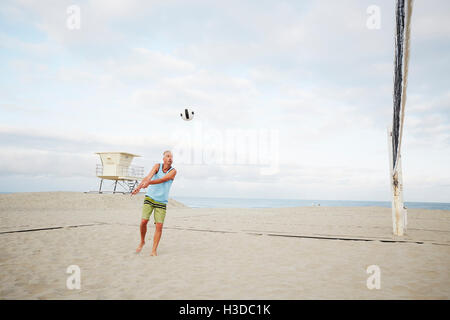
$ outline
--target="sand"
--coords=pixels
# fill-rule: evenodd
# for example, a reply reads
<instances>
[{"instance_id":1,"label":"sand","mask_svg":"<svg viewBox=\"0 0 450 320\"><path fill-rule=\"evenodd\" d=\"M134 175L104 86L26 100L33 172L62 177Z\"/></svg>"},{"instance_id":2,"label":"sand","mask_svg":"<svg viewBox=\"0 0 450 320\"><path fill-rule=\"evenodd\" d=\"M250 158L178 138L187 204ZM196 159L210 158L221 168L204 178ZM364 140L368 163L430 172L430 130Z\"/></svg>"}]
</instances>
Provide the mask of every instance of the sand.
<instances>
[{"instance_id":1,"label":"sand","mask_svg":"<svg viewBox=\"0 0 450 320\"><path fill-rule=\"evenodd\" d=\"M168 209L157 257L150 256L154 228L152 216L147 235L147 244L139 255L134 252L139 242L139 227L143 198L143 194L133 197L121 194L89 194L74 192L44 192L36 193L0 194L0 299L450 299L450 211L413 209L408 209L408 228L406 236L398 238L392 236L391 209L378 207L308 207L269 209L192 209L171 199ZM68 289L66 283L68 276L67 269L71 264L80 267L81 289ZM371 264L380 267L380 289L368 289L366 282L369 275L366 271Z\"/></svg>"}]
</instances>

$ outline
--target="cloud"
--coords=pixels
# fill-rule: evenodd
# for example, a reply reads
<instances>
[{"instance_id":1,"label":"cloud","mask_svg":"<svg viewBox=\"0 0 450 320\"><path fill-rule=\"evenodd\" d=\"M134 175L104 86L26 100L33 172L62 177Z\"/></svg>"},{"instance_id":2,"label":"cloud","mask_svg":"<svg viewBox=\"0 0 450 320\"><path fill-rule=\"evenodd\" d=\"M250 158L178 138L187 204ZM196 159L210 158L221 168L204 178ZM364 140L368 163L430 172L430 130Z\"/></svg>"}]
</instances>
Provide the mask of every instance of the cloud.
<instances>
[{"instance_id":1,"label":"cloud","mask_svg":"<svg viewBox=\"0 0 450 320\"><path fill-rule=\"evenodd\" d=\"M31 128L21 128L2 126L0 129L0 141L2 146L9 147L17 146L46 151L52 151L81 153L82 152L87 153L105 151L116 151L118 150L126 152L135 153L137 152L132 150L159 151L167 145L163 138L164 134L157 132L150 136L146 136L142 135L138 136L118 132L114 134L106 134L92 133L81 131L61 131L53 129ZM36 144L41 148L35 148ZM124 147L126 150L119 150Z\"/></svg>"},{"instance_id":2,"label":"cloud","mask_svg":"<svg viewBox=\"0 0 450 320\"><path fill-rule=\"evenodd\" d=\"M2 166L0 170L0 175L5 176L17 175L32 176L45 176L68 177L76 176L81 177L91 177L95 172L95 158L91 155L84 153L54 151L29 148L1 147L2 157Z\"/></svg>"},{"instance_id":3,"label":"cloud","mask_svg":"<svg viewBox=\"0 0 450 320\"><path fill-rule=\"evenodd\" d=\"M413 40L416 40L420 42L429 42L433 40L441 41L450 38L450 21L446 18L447 14L450 10L450 3L447 1L440 1L431 6L424 2L415 0L413 9L412 30L412 34Z\"/></svg>"},{"instance_id":4,"label":"cloud","mask_svg":"<svg viewBox=\"0 0 450 320\"><path fill-rule=\"evenodd\" d=\"M145 164L160 160L160 152L178 145L179 141L173 132L185 137L195 134L195 123L203 123L205 138L211 130L223 135L229 130L276 130L280 139L278 153L281 170L278 175L262 176L257 165L216 166L181 163L179 181L185 183L184 193L251 195L264 194L269 185L280 196L331 198L370 198L370 191L379 199L388 198L386 128L392 121L392 95L394 2L381 0L381 30L369 30L366 25L368 1L272 2L231 1L224 2L194 1L187 3L183 1L86 1L81 3L81 29L76 31L66 28L67 10L72 1L2 1L0 12L6 28L0 35L0 45L4 50L0 113L0 149L7 153L0 159L7 162L2 174L31 174L35 172L60 176L85 176L92 166L89 160L95 151L119 150L142 154L136 163ZM429 162L425 168L436 167L436 171L428 171L427 197L434 199L447 197L436 188L443 185L449 154L449 126L450 96L446 74L448 46L444 44L448 21L442 17L449 3L438 1L432 6L416 1L413 19L410 73L403 145L405 180L420 184L424 158ZM186 106L196 111L193 122L182 121L178 115ZM419 185L410 186L411 194L420 199ZM194 151L202 147L194 143Z\"/></svg>"}]
</instances>

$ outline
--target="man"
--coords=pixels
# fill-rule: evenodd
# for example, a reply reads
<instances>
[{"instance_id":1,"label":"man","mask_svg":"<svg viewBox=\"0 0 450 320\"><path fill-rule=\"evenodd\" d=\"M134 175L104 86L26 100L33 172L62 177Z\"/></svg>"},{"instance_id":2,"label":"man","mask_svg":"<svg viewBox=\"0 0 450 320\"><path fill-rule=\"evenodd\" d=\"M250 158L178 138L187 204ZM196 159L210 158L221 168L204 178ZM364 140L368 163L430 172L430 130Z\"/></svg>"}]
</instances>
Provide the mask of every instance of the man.
<instances>
[{"instance_id":1,"label":"man","mask_svg":"<svg viewBox=\"0 0 450 320\"><path fill-rule=\"evenodd\" d=\"M147 230L147 224L153 209L154 211L154 221L156 228L151 256L157 256L157 248L161 237L163 224L166 213L166 208L168 201L168 197L171 185L177 173L175 169L171 167L173 160L171 151L165 151L163 154L163 164L156 163L150 172L141 182L136 189L132 191L132 195L137 194L141 188L145 188L149 187L145 196L140 227L141 242L136 250L137 254L141 251L145 243L145 237Z\"/></svg>"}]
</instances>

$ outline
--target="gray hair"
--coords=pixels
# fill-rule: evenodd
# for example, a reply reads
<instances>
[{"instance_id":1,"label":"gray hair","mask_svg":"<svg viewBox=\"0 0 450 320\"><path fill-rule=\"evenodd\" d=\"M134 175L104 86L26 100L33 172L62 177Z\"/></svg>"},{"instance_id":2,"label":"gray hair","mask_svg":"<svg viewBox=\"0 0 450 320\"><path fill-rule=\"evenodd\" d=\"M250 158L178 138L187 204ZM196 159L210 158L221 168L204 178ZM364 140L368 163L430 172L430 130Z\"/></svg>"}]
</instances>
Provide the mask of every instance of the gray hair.
<instances>
[{"instance_id":1,"label":"gray hair","mask_svg":"<svg viewBox=\"0 0 450 320\"><path fill-rule=\"evenodd\" d=\"M167 155L165 154L168 153L172 154L172 152L170 150L167 150L163 152L163 156Z\"/></svg>"}]
</instances>

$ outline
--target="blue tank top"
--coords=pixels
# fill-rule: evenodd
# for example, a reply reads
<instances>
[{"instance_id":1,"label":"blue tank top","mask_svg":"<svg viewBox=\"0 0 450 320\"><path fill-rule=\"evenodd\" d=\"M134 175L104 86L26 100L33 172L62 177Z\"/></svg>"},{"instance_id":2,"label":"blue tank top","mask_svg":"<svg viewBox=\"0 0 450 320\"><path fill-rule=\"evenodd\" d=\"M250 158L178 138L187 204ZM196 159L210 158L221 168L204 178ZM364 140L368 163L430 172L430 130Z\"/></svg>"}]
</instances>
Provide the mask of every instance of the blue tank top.
<instances>
[{"instance_id":1,"label":"blue tank top","mask_svg":"<svg viewBox=\"0 0 450 320\"><path fill-rule=\"evenodd\" d=\"M173 180L169 180L162 183L149 185L146 194L148 196L154 200L160 202L167 204L168 202L168 197L170 188L172 184ZM163 164L162 162L159 166L158 172L155 174L151 180L161 179L162 178L172 170L175 168L171 167L165 174L163 171Z\"/></svg>"}]
</instances>

